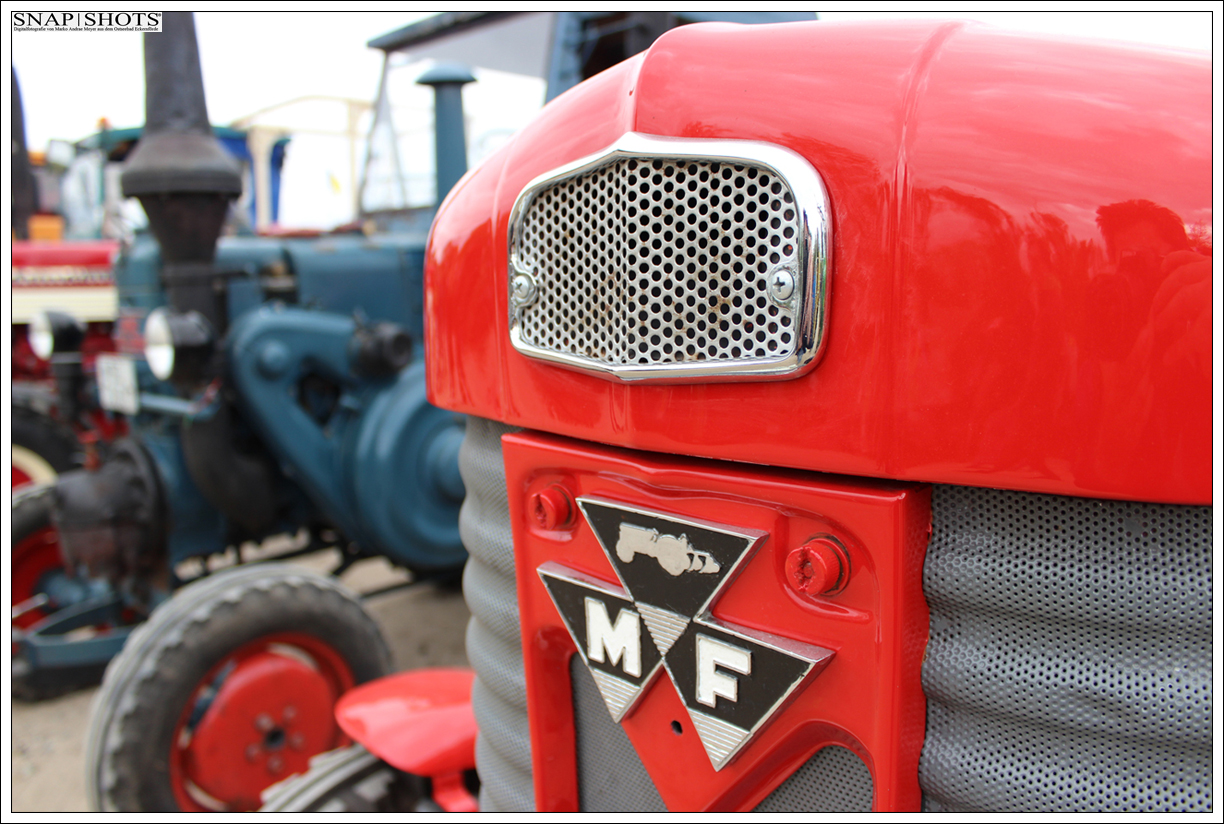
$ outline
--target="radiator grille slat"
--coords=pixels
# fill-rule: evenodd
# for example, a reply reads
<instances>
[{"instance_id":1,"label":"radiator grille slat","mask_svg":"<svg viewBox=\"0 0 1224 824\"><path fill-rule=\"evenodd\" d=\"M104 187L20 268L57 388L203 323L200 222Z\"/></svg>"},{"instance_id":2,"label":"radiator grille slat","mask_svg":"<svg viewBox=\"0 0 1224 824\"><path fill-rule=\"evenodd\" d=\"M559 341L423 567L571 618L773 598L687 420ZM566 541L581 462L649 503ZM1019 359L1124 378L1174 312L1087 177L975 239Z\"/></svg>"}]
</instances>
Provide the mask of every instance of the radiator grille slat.
<instances>
[{"instance_id":1,"label":"radiator grille slat","mask_svg":"<svg viewBox=\"0 0 1224 824\"><path fill-rule=\"evenodd\" d=\"M466 635L468 660L477 674L472 700L480 731L476 749L477 768L481 778L480 806L483 811L525 812L534 810L530 744L524 686L525 678L519 633L513 557L513 547L500 438L512 428L490 421L470 417L460 456L460 468L467 493L460 515L460 533L469 557L464 574L465 597L472 615Z\"/></svg>"}]
</instances>

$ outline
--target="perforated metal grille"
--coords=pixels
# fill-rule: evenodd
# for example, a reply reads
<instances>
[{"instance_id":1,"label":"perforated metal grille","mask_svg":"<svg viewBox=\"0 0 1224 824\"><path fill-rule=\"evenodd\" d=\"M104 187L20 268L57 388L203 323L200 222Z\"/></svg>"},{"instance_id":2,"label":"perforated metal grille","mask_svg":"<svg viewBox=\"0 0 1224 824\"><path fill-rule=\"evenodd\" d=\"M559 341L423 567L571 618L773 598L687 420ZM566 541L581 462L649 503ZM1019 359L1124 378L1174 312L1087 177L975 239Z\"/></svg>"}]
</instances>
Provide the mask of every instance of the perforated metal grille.
<instances>
[{"instance_id":1,"label":"perforated metal grille","mask_svg":"<svg viewBox=\"0 0 1224 824\"><path fill-rule=\"evenodd\" d=\"M801 225L792 190L778 174L752 164L670 159L622 159L538 191L525 212L512 256L533 279L539 294L520 313L520 335L528 345L609 365L653 365L708 361L747 361L791 355L796 351L799 288L786 293L786 305L770 299L769 281L781 267L796 279Z\"/></svg>"},{"instance_id":2,"label":"perforated metal grille","mask_svg":"<svg viewBox=\"0 0 1224 824\"><path fill-rule=\"evenodd\" d=\"M1089 500L961 487L936 487L933 494L933 531L924 572L924 586L931 612L931 634L922 675L928 706L926 738L918 772L926 810L1210 810L1212 805L1211 508ZM501 424L469 419L461 465L468 494L460 522L470 555L464 587L472 612L467 651L478 678L473 700L481 730L477 751L482 809L530 810L534 804L510 531L501 456ZM612 774L613 780L584 801L603 809L654 809L636 759L607 734L612 722L594 687L581 679L587 668L574 667L575 719L587 769ZM842 748L825 748L762 802L762 809L861 808L871 785Z\"/></svg>"},{"instance_id":3,"label":"perforated metal grille","mask_svg":"<svg viewBox=\"0 0 1224 824\"><path fill-rule=\"evenodd\" d=\"M666 808L623 728L613 720L589 670L579 655L573 655L569 667L572 685L576 739L575 743L579 788L579 810L583 812L615 812L620 811L665 812Z\"/></svg>"},{"instance_id":4,"label":"perforated metal grille","mask_svg":"<svg viewBox=\"0 0 1224 824\"><path fill-rule=\"evenodd\" d=\"M924 572L924 587L931 611L931 634L922 675L929 717L919 776L928 810L950 810L1208 810L1211 806L1212 707L1211 508L1154 505L953 487L936 487L933 496L933 532Z\"/></svg>"},{"instance_id":5,"label":"perforated metal grille","mask_svg":"<svg viewBox=\"0 0 1224 824\"><path fill-rule=\"evenodd\" d=\"M873 784L870 770L857 755L848 749L838 746L827 746L817 752L755 808L754 812L872 812Z\"/></svg>"}]
</instances>

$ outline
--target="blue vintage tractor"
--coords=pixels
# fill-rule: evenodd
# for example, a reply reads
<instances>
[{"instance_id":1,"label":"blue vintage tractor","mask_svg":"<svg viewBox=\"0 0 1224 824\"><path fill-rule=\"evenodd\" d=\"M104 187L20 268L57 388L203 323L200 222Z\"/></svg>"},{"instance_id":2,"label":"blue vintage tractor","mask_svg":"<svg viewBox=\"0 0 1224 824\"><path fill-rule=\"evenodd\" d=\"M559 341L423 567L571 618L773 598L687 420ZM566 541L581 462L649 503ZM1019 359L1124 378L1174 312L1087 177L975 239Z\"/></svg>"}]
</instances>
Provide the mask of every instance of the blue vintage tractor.
<instances>
[{"instance_id":1,"label":"blue vintage tractor","mask_svg":"<svg viewBox=\"0 0 1224 824\"><path fill-rule=\"evenodd\" d=\"M125 248L117 266L120 355L98 362L101 405L131 417L133 437L117 444L101 469L67 474L54 486L15 499L14 518L33 579L32 596L17 608L32 621L16 638L15 687L30 693L92 675L119 649L96 700L86 748L91 804L106 811L253 809L263 786L305 768L310 756L345 743L330 707L341 692L388 669L386 646L358 603L329 579L277 564L253 564L187 581L185 569L228 547L242 559L243 545L281 534L298 536L287 553L339 545L346 560L377 553L414 572L417 580L454 578L465 557L456 525L464 490L457 463L464 421L426 403L422 342L424 235L333 234L314 238L218 238L239 184L236 171L209 135L190 15L166 13L162 32L145 37L149 122L122 178L124 194L141 199L152 231ZM683 21L672 16L557 13L548 83L569 84L645 46L662 29ZM436 87L437 200L462 173L463 121L458 90L472 76L437 66L422 81ZM500 13L453 13L456 32L509 19ZM410 26L379 46L390 53L426 36ZM71 342L71 323L47 324L55 341Z\"/></svg>"},{"instance_id":2,"label":"blue vintage tractor","mask_svg":"<svg viewBox=\"0 0 1224 824\"><path fill-rule=\"evenodd\" d=\"M464 491L457 464L464 419L427 404L421 343L424 236L368 237L359 232L303 238L218 237L241 184L237 166L210 134L191 15L167 13L160 33L146 36L147 124L121 178L125 195L140 198L152 230L124 247L114 270L120 305L120 354L104 357L97 368L100 404L129 417L131 436L115 443L101 467L64 473L54 485L30 488L13 498L13 569L31 595L14 608L13 694L30 698L95 680L122 647L98 697L89 746L104 766L91 779L95 805L111 810L205 810L255 808L262 787L305 766L310 756L344 742L330 709L343 690L389 671L388 652L376 626L353 597L328 578L279 564L253 564L210 575L208 559L282 535L283 555L339 546L345 564L379 554L414 573L414 580L456 580L466 556L456 526ZM70 318L51 314L46 325L57 354L69 363L76 327ZM431 81L444 90L465 78L438 73Z\"/></svg>"}]
</instances>

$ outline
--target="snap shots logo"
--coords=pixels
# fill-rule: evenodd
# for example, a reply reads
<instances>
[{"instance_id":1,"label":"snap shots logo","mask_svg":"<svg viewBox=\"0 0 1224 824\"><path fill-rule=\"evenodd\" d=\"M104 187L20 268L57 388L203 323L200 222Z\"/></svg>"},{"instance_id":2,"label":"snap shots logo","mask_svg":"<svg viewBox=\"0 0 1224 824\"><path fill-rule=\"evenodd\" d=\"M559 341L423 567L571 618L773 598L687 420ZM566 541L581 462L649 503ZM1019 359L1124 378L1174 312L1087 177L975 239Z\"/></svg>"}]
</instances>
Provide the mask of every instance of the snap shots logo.
<instances>
[{"instance_id":1,"label":"snap shots logo","mask_svg":"<svg viewBox=\"0 0 1224 824\"><path fill-rule=\"evenodd\" d=\"M681 520L604 501L582 498L577 502L623 586L609 584L555 562L544 563L537 571L616 722L628 717L658 672L665 671L683 702L713 767L718 771L732 761L802 685L826 668L834 652L803 642L720 621L709 611L762 541L763 534L729 527Z\"/></svg>"},{"instance_id":2,"label":"snap shots logo","mask_svg":"<svg viewBox=\"0 0 1224 824\"><path fill-rule=\"evenodd\" d=\"M13 32L54 31L86 31L109 32L123 31L142 32L162 32L162 12L124 12L100 11L28 12L13 12Z\"/></svg>"}]
</instances>

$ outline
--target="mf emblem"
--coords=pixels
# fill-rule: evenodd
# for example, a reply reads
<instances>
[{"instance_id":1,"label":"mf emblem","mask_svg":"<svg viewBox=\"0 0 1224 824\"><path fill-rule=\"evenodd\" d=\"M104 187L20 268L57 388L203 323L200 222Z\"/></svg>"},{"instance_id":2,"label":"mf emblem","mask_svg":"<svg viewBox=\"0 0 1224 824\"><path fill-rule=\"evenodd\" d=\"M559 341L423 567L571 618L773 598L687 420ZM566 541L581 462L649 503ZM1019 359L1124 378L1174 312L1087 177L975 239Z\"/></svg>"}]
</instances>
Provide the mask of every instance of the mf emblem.
<instances>
[{"instance_id":1,"label":"mf emblem","mask_svg":"<svg viewBox=\"0 0 1224 824\"><path fill-rule=\"evenodd\" d=\"M539 566L538 572L587 665L613 717L618 723L629 714L660 670L665 670L682 700L715 771L727 765L806 681L822 671L834 654L830 650L714 619L710 609L764 539L763 533L656 514L605 501L579 497L578 504L623 586L613 586L552 561Z\"/></svg>"}]
</instances>

